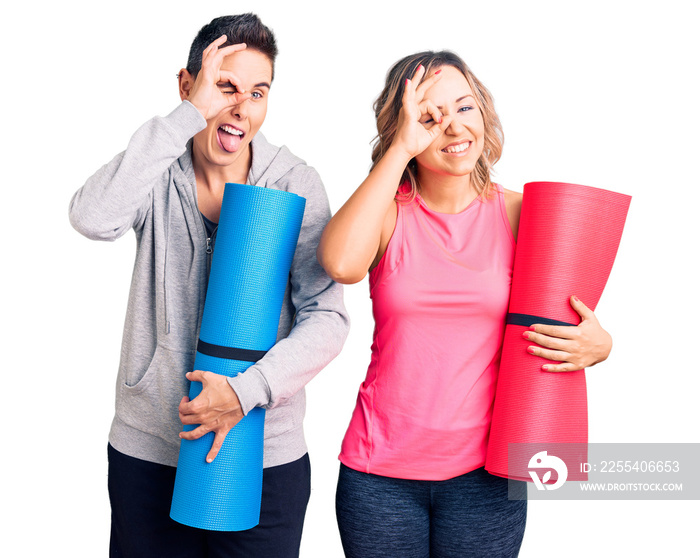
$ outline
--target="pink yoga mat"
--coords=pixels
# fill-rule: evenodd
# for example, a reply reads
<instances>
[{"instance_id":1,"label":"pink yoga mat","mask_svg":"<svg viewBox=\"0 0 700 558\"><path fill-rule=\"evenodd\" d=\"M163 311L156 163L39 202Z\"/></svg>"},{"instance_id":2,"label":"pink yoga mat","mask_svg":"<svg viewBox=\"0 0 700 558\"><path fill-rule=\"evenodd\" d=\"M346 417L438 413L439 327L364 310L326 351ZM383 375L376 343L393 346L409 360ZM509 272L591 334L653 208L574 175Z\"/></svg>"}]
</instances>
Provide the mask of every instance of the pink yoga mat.
<instances>
[{"instance_id":1,"label":"pink yoga mat","mask_svg":"<svg viewBox=\"0 0 700 558\"><path fill-rule=\"evenodd\" d=\"M529 472L530 460L539 450L554 453L568 465L568 480L586 480L586 475L580 471L580 461L585 460L588 437L587 397L585 371L558 373L543 372L540 367L548 361L525 352L532 343L522 337L522 333L535 323L554 323L577 325L581 319L569 304L570 295L575 295L591 309L595 309L611 271L622 233L631 197L607 190L572 184L549 182L536 182L525 184L514 267L508 319L505 334L485 467L491 474L521 480L532 480Z\"/></svg>"}]
</instances>

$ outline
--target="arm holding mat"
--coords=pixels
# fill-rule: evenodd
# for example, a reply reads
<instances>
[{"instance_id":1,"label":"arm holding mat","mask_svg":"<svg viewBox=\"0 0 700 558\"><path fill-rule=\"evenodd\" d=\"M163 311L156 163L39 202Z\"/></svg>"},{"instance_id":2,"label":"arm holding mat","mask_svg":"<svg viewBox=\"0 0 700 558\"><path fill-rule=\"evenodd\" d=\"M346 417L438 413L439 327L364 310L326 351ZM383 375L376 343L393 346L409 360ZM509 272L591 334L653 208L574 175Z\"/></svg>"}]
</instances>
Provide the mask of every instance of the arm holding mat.
<instances>
[{"instance_id":1,"label":"arm holding mat","mask_svg":"<svg viewBox=\"0 0 700 558\"><path fill-rule=\"evenodd\" d=\"M559 326L536 324L523 334L525 338L539 345L531 345L526 349L533 355L556 362L542 365L542 370L549 372L569 372L582 369L601 362L607 358L612 348L612 337L601 327L593 311L572 294L570 298L571 306L581 318L581 322L576 326ZM505 198L507 215L516 240L522 206L522 194L505 189Z\"/></svg>"},{"instance_id":2,"label":"arm holding mat","mask_svg":"<svg viewBox=\"0 0 700 558\"><path fill-rule=\"evenodd\" d=\"M165 117L155 117L144 124L133 134L125 151L119 154L95 173L71 199L69 213L71 223L76 230L90 239L112 241L124 235L132 227L138 230L143 225L145 215L150 207L151 193L160 178L168 169L187 149L187 142L198 132L206 127L206 121L192 104L185 101Z\"/></svg>"},{"instance_id":3,"label":"arm holding mat","mask_svg":"<svg viewBox=\"0 0 700 558\"><path fill-rule=\"evenodd\" d=\"M256 406L271 408L283 403L305 386L308 382L340 352L349 331L349 318L343 303L342 287L331 280L319 264L316 257L316 250L322 232L330 217L330 209L326 193L318 173L311 167L300 165L293 169L272 186L298 194L307 200L300 234L290 272L291 301L297 314L291 332L279 331L277 342L260 361L247 369L246 373L227 379L239 398L243 410L246 414Z\"/></svg>"},{"instance_id":4,"label":"arm holding mat","mask_svg":"<svg viewBox=\"0 0 700 558\"><path fill-rule=\"evenodd\" d=\"M547 372L572 372L586 368L606 360L612 350L612 339L609 333L601 327L594 313L573 294L570 299L570 304L581 317L581 323L576 326L556 326L539 324L531 326L533 331L526 331L523 336L531 342L538 343L542 347L534 346L528 347L528 353L553 361L559 361L554 364L544 364L541 369Z\"/></svg>"},{"instance_id":5,"label":"arm holding mat","mask_svg":"<svg viewBox=\"0 0 700 558\"><path fill-rule=\"evenodd\" d=\"M195 440L212 431L215 435L210 451L206 457L207 462L211 462L215 459L222 447L229 431L237 425L244 417L239 400L234 390L228 385L226 376L207 371L198 370L186 373L186 378L191 382L199 382L203 385L200 393L193 401L187 396L183 397L178 408L179 418L183 425L197 425L194 430L185 430L180 433L180 438L186 440Z\"/></svg>"}]
</instances>

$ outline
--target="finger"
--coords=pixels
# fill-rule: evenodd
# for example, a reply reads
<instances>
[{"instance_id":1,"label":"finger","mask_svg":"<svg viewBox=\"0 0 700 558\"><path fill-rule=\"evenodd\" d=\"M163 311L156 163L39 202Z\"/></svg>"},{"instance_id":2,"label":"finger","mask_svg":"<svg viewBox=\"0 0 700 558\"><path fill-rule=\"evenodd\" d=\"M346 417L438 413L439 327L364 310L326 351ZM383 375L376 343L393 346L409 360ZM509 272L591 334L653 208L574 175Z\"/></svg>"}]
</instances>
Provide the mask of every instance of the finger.
<instances>
[{"instance_id":1,"label":"finger","mask_svg":"<svg viewBox=\"0 0 700 558\"><path fill-rule=\"evenodd\" d=\"M402 98L402 104L405 106L413 101L415 96L415 89L412 82L410 78L406 78L404 86L404 92Z\"/></svg>"},{"instance_id":2,"label":"finger","mask_svg":"<svg viewBox=\"0 0 700 558\"><path fill-rule=\"evenodd\" d=\"M178 410L180 416L195 417L195 422L200 423L205 422L211 407L211 401L210 399L203 390L197 397L189 401L181 403Z\"/></svg>"},{"instance_id":3,"label":"finger","mask_svg":"<svg viewBox=\"0 0 700 558\"><path fill-rule=\"evenodd\" d=\"M453 115L442 116L442 121L433 125L433 126L427 129L428 133L432 140L433 140L446 130L448 126L449 126L453 119Z\"/></svg>"},{"instance_id":4,"label":"finger","mask_svg":"<svg viewBox=\"0 0 700 558\"><path fill-rule=\"evenodd\" d=\"M416 83L416 84L420 82L420 80L425 73L425 69L423 65L419 63L419 65L416 69L413 76L412 81Z\"/></svg>"},{"instance_id":5,"label":"finger","mask_svg":"<svg viewBox=\"0 0 700 558\"><path fill-rule=\"evenodd\" d=\"M419 108L422 115L429 114L433 121L438 124L442 123L443 116L441 112L433 102L429 100L419 103Z\"/></svg>"},{"instance_id":6,"label":"finger","mask_svg":"<svg viewBox=\"0 0 700 558\"><path fill-rule=\"evenodd\" d=\"M204 383L206 380L206 376L207 372L199 370L197 370L190 372L186 373L186 378L191 381L198 381Z\"/></svg>"},{"instance_id":7,"label":"finger","mask_svg":"<svg viewBox=\"0 0 700 558\"><path fill-rule=\"evenodd\" d=\"M192 413L190 409L181 409L178 414L180 422L184 425L192 425L196 424L198 425L202 423L202 421L197 415Z\"/></svg>"},{"instance_id":8,"label":"finger","mask_svg":"<svg viewBox=\"0 0 700 558\"><path fill-rule=\"evenodd\" d=\"M555 350L533 345L527 347L527 351L529 354L550 360L560 362L565 362L572 357L570 353L563 351Z\"/></svg>"},{"instance_id":9,"label":"finger","mask_svg":"<svg viewBox=\"0 0 700 558\"><path fill-rule=\"evenodd\" d=\"M416 91L417 94L422 97L427 89L431 87L438 81L441 79L441 69L439 69L421 83L417 86Z\"/></svg>"},{"instance_id":10,"label":"finger","mask_svg":"<svg viewBox=\"0 0 700 558\"><path fill-rule=\"evenodd\" d=\"M204 50L202 58L202 69L219 69L225 57L247 48L246 43L239 43L219 48L221 44L225 43L227 39L226 35L223 35L212 43Z\"/></svg>"},{"instance_id":11,"label":"finger","mask_svg":"<svg viewBox=\"0 0 700 558\"><path fill-rule=\"evenodd\" d=\"M227 36L224 34L211 43L203 52L203 57L216 51L220 45L226 42Z\"/></svg>"},{"instance_id":12,"label":"finger","mask_svg":"<svg viewBox=\"0 0 700 558\"><path fill-rule=\"evenodd\" d=\"M574 339L578 334L578 326L563 326L539 324L535 324L530 327L530 331L551 337L554 337L562 339Z\"/></svg>"},{"instance_id":13,"label":"finger","mask_svg":"<svg viewBox=\"0 0 700 558\"><path fill-rule=\"evenodd\" d=\"M237 43L239 44L226 45L228 46L218 48L217 55L222 57L228 56L232 54L246 49L247 47L246 43Z\"/></svg>"},{"instance_id":14,"label":"finger","mask_svg":"<svg viewBox=\"0 0 700 558\"><path fill-rule=\"evenodd\" d=\"M444 132L449 126L453 120L454 119L454 115L443 115L442 120L442 122L438 124L439 125L435 128L440 131L435 133L436 136L439 133ZM432 130L431 128L431 132L432 134Z\"/></svg>"},{"instance_id":15,"label":"finger","mask_svg":"<svg viewBox=\"0 0 700 558\"><path fill-rule=\"evenodd\" d=\"M206 460L209 464L215 459L222 447L226 437L228 431L219 431L215 433L214 440L211 449L207 455Z\"/></svg>"},{"instance_id":16,"label":"finger","mask_svg":"<svg viewBox=\"0 0 700 558\"><path fill-rule=\"evenodd\" d=\"M192 441L200 438L210 432L210 429L203 425L202 425L190 431L183 431L178 434L181 439Z\"/></svg>"},{"instance_id":17,"label":"finger","mask_svg":"<svg viewBox=\"0 0 700 558\"><path fill-rule=\"evenodd\" d=\"M185 410L187 405L190 401L190 400L188 396L184 396L181 400L178 406L178 409L181 414L184 408Z\"/></svg>"},{"instance_id":18,"label":"finger","mask_svg":"<svg viewBox=\"0 0 700 558\"><path fill-rule=\"evenodd\" d=\"M594 312L587 306L576 296L572 295L570 298L570 304L575 311L581 316L582 320L596 320Z\"/></svg>"},{"instance_id":19,"label":"finger","mask_svg":"<svg viewBox=\"0 0 700 558\"><path fill-rule=\"evenodd\" d=\"M542 372L553 372L555 373L560 372L573 372L581 370L582 368L572 363L568 362L563 362L558 364L546 364L542 366Z\"/></svg>"},{"instance_id":20,"label":"finger","mask_svg":"<svg viewBox=\"0 0 700 558\"><path fill-rule=\"evenodd\" d=\"M402 99L402 106L399 121L411 122L416 121L420 118L420 109L419 109L415 99L415 94L413 90L409 79L406 80L406 85Z\"/></svg>"},{"instance_id":21,"label":"finger","mask_svg":"<svg viewBox=\"0 0 700 558\"><path fill-rule=\"evenodd\" d=\"M411 94L411 98L416 102L420 102L422 100L424 91L423 89L419 95L418 90L422 78L425 73L425 68L421 65L419 65L414 73L413 77L409 80L407 80L407 89L410 89Z\"/></svg>"},{"instance_id":22,"label":"finger","mask_svg":"<svg viewBox=\"0 0 700 558\"><path fill-rule=\"evenodd\" d=\"M559 337L547 335L528 330L523 333L523 337L528 340L541 346L552 349L561 350L566 350L571 343L571 339L566 339Z\"/></svg>"},{"instance_id":23,"label":"finger","mask_svg":"<svg viewBox=\"0 0 700 558\"><path fill-rule=\"evenodd\" d=\"M197 399L192 401L182 402L181 403L178 408L178 413L180 421L184 424L199 424L203 422L202 418L199 413L201 409Z\"/></svg>"},{"instance_id":24,"label":"finger","mask_svg":"<svg viewBox=\"0 0 700 558\"><path fill-rule=\"evenodd\" d=\"M232 96L236 98L234 104L238 105L252 97L252 94L248 92L242 92L238 93L238 92Z\"/></svg>"},{"instance_id":25,"label":"finger","mask_svg":"<svg viewBox=\"0 0 700 558\"><path fill-rule=\"evenodd\" d=\"M420 64L416 69L413 76L410 78L406 78L404 97L408 93L412 95L415 94L417 88L421 78L425 71L424 67Z\"/></svg>"},{"instance_id":26,"label":"finger","mask_svg":"<svg viewBox=\"0 0 700 558\"><path fill-rule=\"evenodd\" d=\"M222 85L231 84L236 90L236 92L242 94L246 92L245 88L244 88L240 79L233 73L229 71L225 70L219 70L219 84L224 84Z\"/></svg>"},{"instance_id":27,"label":"finger","mask_svg":"<svg viewBox=\"0 0 700 558\"><path fill-rule=\"evenodd\" d=\"M219 82L217 86L222 95L223 98L228 105L239 105L252 97L252 92L240 91L234 86L233 86L228 82Z\"/></svg>"}]
</instances>

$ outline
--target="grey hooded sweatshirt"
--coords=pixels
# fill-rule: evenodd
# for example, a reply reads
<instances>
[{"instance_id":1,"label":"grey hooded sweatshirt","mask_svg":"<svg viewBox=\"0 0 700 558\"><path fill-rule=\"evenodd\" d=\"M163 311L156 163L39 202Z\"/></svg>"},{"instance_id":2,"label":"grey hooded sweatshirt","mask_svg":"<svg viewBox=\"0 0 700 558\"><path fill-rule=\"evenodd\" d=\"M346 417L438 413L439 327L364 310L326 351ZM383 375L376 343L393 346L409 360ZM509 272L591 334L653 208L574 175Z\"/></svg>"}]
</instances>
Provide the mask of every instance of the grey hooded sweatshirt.
<instances>
[{"instance_id":1,"label":"grey hooded sweatshirt","mask_svg":"<svg viewBox=\"0 0 700 558\"><path fill-rule=\"evenodd\" d=\"M122 453L151 462L177 466L181 426L177 405L190 388L184 374L192 370L205 298L210 262L207 233L198 207L190 139L207 125L205 118L186 100L167 116L152 118L133 135L126 150L96 172L74 196L70 204L70 220L75 229L90 239L114 241L133 228L137 239L136 257L126 315L116 389L116 410L109 436L110 445ZM284 147L274 147L258 132L252 140L252 163L248 178L249 184L293 192L306 198L306 209L284 299L276 344L264 357L243 373L228 380L240 400L244 414L257 406L266 408L264 467L292 462L307 453L302 424L305 411L304 386L340 352L350 325L343 303L341 286L331 281L314 256L322 232L331 215L327 197L318 173Z\"/></svg>"}]
</instances>

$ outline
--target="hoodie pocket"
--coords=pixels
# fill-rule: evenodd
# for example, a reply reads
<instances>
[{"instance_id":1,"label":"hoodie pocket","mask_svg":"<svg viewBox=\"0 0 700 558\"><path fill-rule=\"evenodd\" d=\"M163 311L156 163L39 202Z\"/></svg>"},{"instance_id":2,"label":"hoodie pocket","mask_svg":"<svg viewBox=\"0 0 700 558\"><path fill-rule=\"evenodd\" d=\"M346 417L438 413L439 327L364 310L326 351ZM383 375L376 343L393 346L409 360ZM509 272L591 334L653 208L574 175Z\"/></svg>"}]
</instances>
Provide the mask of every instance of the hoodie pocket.
<instances>
[{"instance_id":1,"label":"hoodie pocket","mask_svg":"<svg viewBox=\"0 0 700 558\"><path fill-rule=\"evenodd\" d=\"M179 442L178 433L183 429L178 414L178 406L183 396L188 395L189 383L185 377L185 373L193 368L195 352L181 352L173 351L159 345L156 349L150 364L142 378L134 385L122 383L119 388L119 396L117 406L117 415L128 425L139 430L162 438L171 443Z\"/></svg>"},{"instance_id":2,"label":"hoodie pocket","mask_svg":"<svg viewBox=\"0 0 700 558\"><path fill-rule=\"evenodd\" d=\"M159 334L159 344L175 351L187 350L194 347L203 305L207 276L206 271L207 257L205 253L206 239L203 229L202 219L196 207L190 212L185 206L189 201L182 198L180 204L171 203L163 223L164 242L163 247L162 282L157 288L162 285L163 314L163 322L159 323L159 333L163 333L164 337ZM181 194L173 185L170 195L171 199Z\"/></svg>"}]
</instances>

